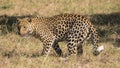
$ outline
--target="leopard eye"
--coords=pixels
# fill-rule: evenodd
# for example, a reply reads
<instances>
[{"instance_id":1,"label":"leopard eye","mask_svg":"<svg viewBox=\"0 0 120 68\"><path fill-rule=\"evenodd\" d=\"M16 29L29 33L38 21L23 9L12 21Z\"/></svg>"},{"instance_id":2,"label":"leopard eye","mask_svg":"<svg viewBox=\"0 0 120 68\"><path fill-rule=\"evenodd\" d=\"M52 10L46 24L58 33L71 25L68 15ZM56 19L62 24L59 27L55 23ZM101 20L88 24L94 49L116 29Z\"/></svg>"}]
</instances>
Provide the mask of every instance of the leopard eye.
<instances>
[{"instance_id":1,"label":"leopard eye","mask_svg":"<svg viewBox=\"0 0 120 68\"><path fill-rule=\"evenodd\" d=\"M27 29L25 28L27 27L23 26L24 29Z\"/></svg>"},{"instance_id":2,"label":"leopard eye","mask_svg":"<svg viewBox=\"0 0 120 68\"><path fill-rule=\"evenodd\" d=\"M28 22L31 23L33 21L29 18L28 17Z\"/></svg>"}]
</instances>

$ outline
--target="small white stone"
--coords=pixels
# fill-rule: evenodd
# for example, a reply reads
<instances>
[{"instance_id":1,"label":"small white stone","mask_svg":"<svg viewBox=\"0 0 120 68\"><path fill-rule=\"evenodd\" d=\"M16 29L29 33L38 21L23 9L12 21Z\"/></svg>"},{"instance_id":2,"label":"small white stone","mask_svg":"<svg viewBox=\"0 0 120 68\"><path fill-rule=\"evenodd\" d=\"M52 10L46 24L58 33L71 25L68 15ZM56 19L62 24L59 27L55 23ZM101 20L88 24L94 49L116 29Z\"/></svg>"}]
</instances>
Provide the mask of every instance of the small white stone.
<instances>
[{"instance_id":1,"label":"small white stone","mask_svg":"<svg viewBox=\"0 0 120 68\"><path fill-rule=\"evenodd\" d=\"M100 52L104 50L104 46L102 45L103 46L99 46L97 49L98 52Z\"/></svg>"}]
</instances>

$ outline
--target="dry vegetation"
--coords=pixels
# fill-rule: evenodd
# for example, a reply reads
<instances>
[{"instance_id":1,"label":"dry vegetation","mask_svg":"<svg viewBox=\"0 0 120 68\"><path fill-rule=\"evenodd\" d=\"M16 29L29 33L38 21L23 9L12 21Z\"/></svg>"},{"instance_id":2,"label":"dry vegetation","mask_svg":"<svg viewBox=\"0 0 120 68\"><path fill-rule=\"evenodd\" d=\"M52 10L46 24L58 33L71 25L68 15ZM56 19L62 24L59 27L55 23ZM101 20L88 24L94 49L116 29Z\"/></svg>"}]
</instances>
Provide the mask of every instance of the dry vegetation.
<instances>
[{"instance_id":1,"label":"dry vegetation","mask_svg":"<svg viewBox=\"0 0 120 68\"><path fill-rule=\"evenodd\" d=\"M120 0L0 0L0 68L120 68ZM58 57L54 51L52 50L49 57L47 59L44 65L43 61L45 58L44 56L40 56L40 55L42 48L42 44L39 40L32 37L26 38L20 37L17 33L18 31L16 25L17 27L17 22L16 18L29 17L36 16L50 16L58 14L60 14L61 13L75 13L87 16L97 28L97 30L101 38L100 39L100 45L104 45L105 46L105 50L98 56L93 56L92 53L92 47L91 43L85 43L83 47L84 47L84 51L83 55L78 58L79 57L72 57L68 60L64 60ZM67 48L65 43L59 43L64 53L68 52L67 51Z\"/></svg>"}]
</instances>

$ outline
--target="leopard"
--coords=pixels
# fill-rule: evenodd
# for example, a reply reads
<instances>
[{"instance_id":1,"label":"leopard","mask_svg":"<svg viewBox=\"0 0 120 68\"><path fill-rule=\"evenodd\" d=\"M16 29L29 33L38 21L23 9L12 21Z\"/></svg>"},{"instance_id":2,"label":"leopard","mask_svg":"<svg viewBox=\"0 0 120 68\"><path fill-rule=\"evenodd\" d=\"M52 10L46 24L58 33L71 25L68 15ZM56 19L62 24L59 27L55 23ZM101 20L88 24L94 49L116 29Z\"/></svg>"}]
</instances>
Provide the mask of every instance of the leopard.
<instances>
[{"instance_id":1,"label":"leopard","mask_svg":"<svg viewBox=\"0 0 120 68\"><path fill-rule=\"evenodd\" d=\"M89 20L89 19L82 15L69 13L62 13L64 14L60 14L48 17L39 17L27 18L27 17L22 19L18 19L19 23L19 32L21 36L32 36L39 39L43 44L43 48L41 54L42 55L48 55L50 51L51 47L56 52L58 56L63 56L63 53L58 43L64 41L68 42L67 43L67 48L68 52L67 55L69 56L74 55L81 56L79 55L83 54L83 44L85 40L86 42L86 40L91 38L92 43L93 47L93 55L99 55L101 51L98 50L99 46L98 44L99 38L98 34L95 27L94 26Z\"/></svg>"}]
</instances>

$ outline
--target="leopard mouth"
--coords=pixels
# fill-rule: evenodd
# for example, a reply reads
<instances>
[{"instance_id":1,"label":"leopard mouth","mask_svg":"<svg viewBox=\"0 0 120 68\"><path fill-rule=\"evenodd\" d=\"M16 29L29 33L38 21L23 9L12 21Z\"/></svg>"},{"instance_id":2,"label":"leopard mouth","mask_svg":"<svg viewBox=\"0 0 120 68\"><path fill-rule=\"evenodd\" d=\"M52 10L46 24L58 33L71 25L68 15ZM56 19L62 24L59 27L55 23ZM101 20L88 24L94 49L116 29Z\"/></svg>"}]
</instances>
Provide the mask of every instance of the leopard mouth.
<instances>
[{"instance_id":1,"label":"leopard mouth","mask_svg":"<svg viewBox=\"0 0 120 68\"><path fill-rule=\"evenodd\" d=\"M25 34L21 34L22 37L28 37L32 35L30 31L29 31Z\"/></svg>"}]
</instances>

